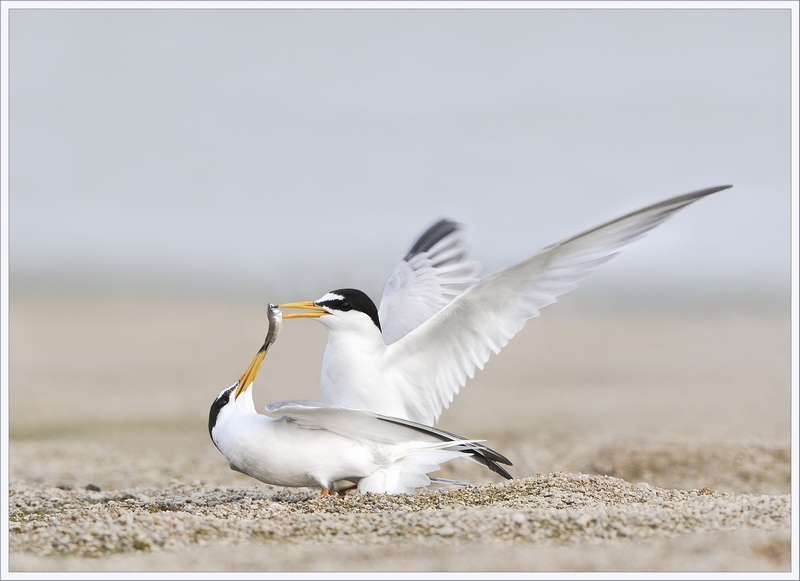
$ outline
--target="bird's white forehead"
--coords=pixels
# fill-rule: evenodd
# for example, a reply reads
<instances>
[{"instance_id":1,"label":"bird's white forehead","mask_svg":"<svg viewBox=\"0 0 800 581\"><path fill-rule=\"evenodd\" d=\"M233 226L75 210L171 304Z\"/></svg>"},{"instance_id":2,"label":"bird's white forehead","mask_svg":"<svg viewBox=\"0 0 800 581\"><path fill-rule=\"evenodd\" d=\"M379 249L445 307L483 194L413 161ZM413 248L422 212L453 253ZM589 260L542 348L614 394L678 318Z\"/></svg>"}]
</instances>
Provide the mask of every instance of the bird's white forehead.
<instances>
[{"instance_id":1,"label":"bird's white forehead","mask_svg":"<svg viewBox=\"0 0 800 581\"><path fill-rule=\"evenodd\" d=\"M329 292L317 300L316 303L339 300L343 300L345 298L341 295L333 292Z\"/></svg>"}]
</instances>

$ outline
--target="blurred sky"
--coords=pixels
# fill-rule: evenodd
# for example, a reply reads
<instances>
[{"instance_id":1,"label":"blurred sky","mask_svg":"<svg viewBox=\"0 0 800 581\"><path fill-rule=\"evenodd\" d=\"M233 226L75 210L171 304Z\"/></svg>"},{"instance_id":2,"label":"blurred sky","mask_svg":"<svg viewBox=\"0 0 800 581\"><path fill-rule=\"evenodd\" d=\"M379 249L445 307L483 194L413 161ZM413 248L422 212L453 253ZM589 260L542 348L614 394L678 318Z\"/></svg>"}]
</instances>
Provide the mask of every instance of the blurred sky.
<instances>
[{"instance_id":1,"label":"blurred sky","mask_svg":"<svg viewBox=\"0 0 800 581\"><path fill-rule=\"evenodd\" d=\"M791 161L790 10L284 10L264 9L11 10L10 15L10 289L64 290L257 296L275 302L317 298L330 289L353 285L377 296L396 262L425 227L444 215L466 223L474 254L489 270L524 257L546 245L659 199L728 182L735 187L692 205L582 284L586 292L645 293L654 288L687 295L789 296Z\"/></svg>"}]
</instances>

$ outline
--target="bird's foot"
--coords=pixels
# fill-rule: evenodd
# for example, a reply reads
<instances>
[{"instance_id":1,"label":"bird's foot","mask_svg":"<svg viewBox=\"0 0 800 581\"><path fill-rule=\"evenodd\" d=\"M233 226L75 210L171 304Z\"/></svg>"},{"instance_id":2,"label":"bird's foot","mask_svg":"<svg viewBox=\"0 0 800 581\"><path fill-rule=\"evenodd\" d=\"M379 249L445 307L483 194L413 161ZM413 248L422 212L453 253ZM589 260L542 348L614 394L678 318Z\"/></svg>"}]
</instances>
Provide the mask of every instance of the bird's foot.
<instances>
[{"instance_id":1,"label":"bird's foot","mask_svg":"<svg viewBox=\"0 0 800 581\"><path fill-rule=\"evenodd\" d=\"M325 495L333 496L337 496L344 497L349 490L354 490L358 486L354 485L347 488L342 489L338 490L334 490L323 487L320 493L320 496L327 496Z\"/></svg>"}]
</instances>

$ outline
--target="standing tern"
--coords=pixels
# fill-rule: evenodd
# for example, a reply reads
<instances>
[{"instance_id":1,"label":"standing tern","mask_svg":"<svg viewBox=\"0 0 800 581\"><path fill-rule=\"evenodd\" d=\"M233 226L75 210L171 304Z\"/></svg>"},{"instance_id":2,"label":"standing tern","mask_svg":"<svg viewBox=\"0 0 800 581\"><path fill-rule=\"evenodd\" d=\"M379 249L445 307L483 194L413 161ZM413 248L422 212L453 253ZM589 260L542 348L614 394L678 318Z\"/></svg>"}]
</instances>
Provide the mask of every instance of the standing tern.
<instances>
[{"instance_id":1,"label":"standing tern","mask_svg":"<svg viewBox=\"0 0 800 581\"><path fill-rule=\"evenodd\" d=\"M240 379L230 387L222 391L212 404L209 415L209 433L214 444L229 462L229 467L271 485L321 487L324 494L356 488L361 492L410 493L433 482L460 484L454 481L429 477L428 473L438 470L440 464L456 458L468 458L507 478L512 477L500 464L512 465L508 459L478 442L447 432L405 420L321 402L299 400L279 402L266 406L266 412L281 416L276 419L255 412L251 386L267 352L276 339L282 322L281 311L272 305L268 307L269 330L264 343Z\"/></svg>"},{"instance_id":2,"label":"standing tern","mask_svg":"<svg viewBox=\"0 0 800 581\"><path fill-rule=\"evenodd\" d=\"M321 387L324 402L370 411L433 426L460 388L487 362L492 352L498 353L517 332L544 307L556 301L556 297L567 292L630 244L689 204L732 186L726 185L700 190L664 200L610 221L545 248L480 280L476 278L477 263L465 261L466 251L457 225L447 220L439 221L423 234L403 260L395 268L384 289L380 311L366 294L356 289L341 289L329 292L316 301L281 304L281 308L304 309L300 312L286 314L285 318L317 318L328 330L328 341L322 364Z\"/></svg>"}]
</instances>

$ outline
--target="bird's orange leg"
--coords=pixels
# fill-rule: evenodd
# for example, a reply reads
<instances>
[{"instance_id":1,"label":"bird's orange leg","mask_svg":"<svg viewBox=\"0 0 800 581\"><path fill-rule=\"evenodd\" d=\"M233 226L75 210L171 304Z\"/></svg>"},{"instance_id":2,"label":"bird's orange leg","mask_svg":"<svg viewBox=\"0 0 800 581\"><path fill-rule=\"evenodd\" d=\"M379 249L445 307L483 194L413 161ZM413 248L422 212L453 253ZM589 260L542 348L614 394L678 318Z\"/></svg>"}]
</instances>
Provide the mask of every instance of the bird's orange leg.
<instances>
[{"instance_id":1,"label":"bird's orange leg","mask_svg":"<svg viewBox=\"0 0 800 581\"><path fill-rule=\"evenodd\" d=\"M319 496L325 496L327 495L344 497L348 491L356 489L357 488L356 484L351 486L343 489L338 490L334 490L324 487L323 486Z\"/></svg>"}]
</instances>

